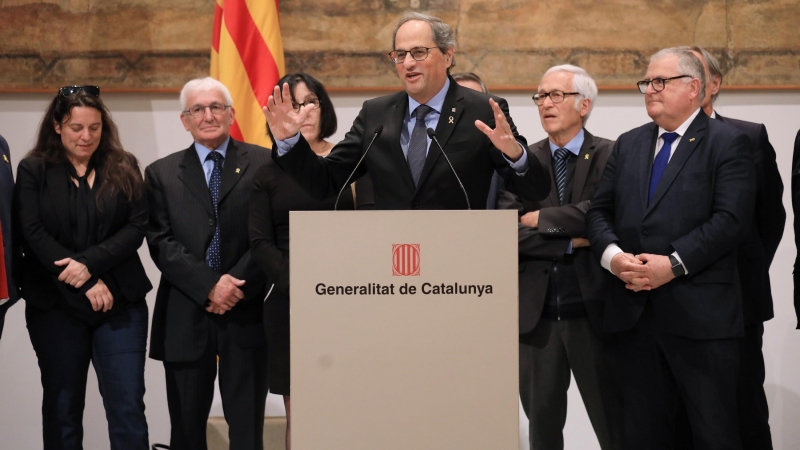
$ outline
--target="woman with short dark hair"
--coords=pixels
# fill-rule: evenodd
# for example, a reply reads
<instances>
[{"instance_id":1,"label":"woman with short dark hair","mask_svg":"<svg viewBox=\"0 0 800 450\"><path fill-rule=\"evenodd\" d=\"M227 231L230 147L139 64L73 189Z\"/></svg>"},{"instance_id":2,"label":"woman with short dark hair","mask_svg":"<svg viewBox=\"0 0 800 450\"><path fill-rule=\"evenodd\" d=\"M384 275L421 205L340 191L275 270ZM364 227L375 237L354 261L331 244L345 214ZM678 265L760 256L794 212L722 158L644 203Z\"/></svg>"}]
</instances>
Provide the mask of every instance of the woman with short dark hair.
<instances>
[{"instance_id":1,"label":"woman with short dark hair","mask_svg":"<svg viewBox=\"0 0 800 450\"><path fill-rule=\"evenodd\" d=\"M122 149L116 127L95 86L69 86L61 88L44 113L35 146L19 164L15 192L14 214L22 237L22 296L26 301L26 323L41 371L44 449L81 449L83 437L83 413L89 362L94 365L106 412L111 449L148 449L148 430L144 412L144 370L148 315L145 295L152 288L137 253L145 234L147 206L142 177L135 157Z\"/></svg>"},{"instance_id":2,"label":"woman with short dark hair","mask_svg":"<svg viewBox=\"0 0 800 450\"><path fill-rule=\"evenodd\" d=\"M269 295L264 304L264 323L268 352L267 364L268 368L269 391L274 394L283 395L287 418L286 449L291 449L290 428L291 423L289 366L290 362L289 334L289 211L334 210L335 197L319 201L308 194L272 160L256 171L250 205L249 232L253 258L265 272L269 283L274 283ZM298 110L305 105L312 105L311 110L300 132L318 156L327 157L334 145L324 139L336 132L336 118L333 106L322 84L308 74L297 73L284 76L277 85L288 84L294 108ZM339 209L354 209L353 196L350 189L345 189L338 204Z\"/></svg>"}]
</instances>

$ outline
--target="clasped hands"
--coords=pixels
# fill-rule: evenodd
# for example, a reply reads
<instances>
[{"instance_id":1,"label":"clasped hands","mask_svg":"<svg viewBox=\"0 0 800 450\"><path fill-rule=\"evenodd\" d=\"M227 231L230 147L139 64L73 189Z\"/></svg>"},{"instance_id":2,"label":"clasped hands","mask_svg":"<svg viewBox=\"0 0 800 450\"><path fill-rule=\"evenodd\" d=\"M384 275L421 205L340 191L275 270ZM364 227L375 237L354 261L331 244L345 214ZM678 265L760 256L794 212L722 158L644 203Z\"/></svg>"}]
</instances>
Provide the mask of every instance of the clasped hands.
<instances>
[{"instance_id":1,"label":"clasped hands","mask_svg":"<svg viewBox=\"0 0 800 450\"><path fill-rule=\"evenodd\" d=\"M55 265L61 267L66 266L58 276L58 280L63 282L79 290L91 277L91 274L85 265L71 258L65 258L54 262ZM113 304L113 296L105 283L99 278L93 287L87 290L86 295L91 304L93 310L106 312L112 308Z\"/></svg>"},{"instance_id":2,"label":"clasped hands","mask_svg":"<svg viewBox=\"0 0 800 450\"><path fill-rule=\"evenodd\" d=\"M244 280L240 280L228 274L223 274L211 290L208 296L209 304L205 309L209 312L216 314L222 315L233 308L240 300L244 298L244 293L240 288L247 282Z\"/></svg>"},{"instance_id":3,"label":"clasped hands","mask_svg":"<svg viewBox=\"0 0 800 450\"><path fill-rule=\"evenodd\" d=\"M626 288L636 292L644 290L651 290L659 287L669 282L675 278L668 256L649 254L644 254L634 255L630 253L618 253L612 259L610 264L612 273L625 283Z\"/></svg>"},{"instance_id":4,"label":"clasped hands","mask_svg":"<svg viewBox=\"0 0 800 450\"><path fill-rule=\"evenodd\" d=\"M262 111L266 118L269 131L276 140L282 141L294 136L299 132L309 113L315 107L310 104L302 106L299 110L295 110L291 100L291 96L288 83L284 83L282 87L275 85L272 95L268 97L267 103L262 107ZM480 120L475 120L475 126L487 136L495 147L505 154L508 159L515 162L522 157L523 151L512 131L504 113L494 99L490 99L489 102L495 116L496 127L493 129Z\"/></svg>"}]
</instances>

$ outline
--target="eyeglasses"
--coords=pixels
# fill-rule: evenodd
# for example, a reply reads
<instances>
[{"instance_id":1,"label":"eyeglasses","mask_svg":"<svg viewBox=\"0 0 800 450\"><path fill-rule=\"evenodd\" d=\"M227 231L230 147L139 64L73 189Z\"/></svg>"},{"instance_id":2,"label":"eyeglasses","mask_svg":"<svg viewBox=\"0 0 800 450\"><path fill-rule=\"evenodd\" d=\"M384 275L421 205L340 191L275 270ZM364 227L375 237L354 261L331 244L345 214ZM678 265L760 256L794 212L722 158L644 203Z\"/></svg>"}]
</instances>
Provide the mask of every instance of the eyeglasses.
<instances>
[{"instance_id":1,"label":"eyeglasses","mask_svg":"<svg viewBox=\"0 0 800 450\"><path fill-rule=\"evenodd\" d=\"M555 90L548 93L538 93L533 95L532 98L535 104L541 106L544 102L547 97L549 97L553 103L560 103L564 101L566 96L573 95L581 95L577 92L564 92L559 90Z\"/></svg>"},{"instance_id":2,"label":"eyeglasses","mask_svg":"<svg viewBox=\"0 0 800 450\"><path fill-rule=\"evenodd\" d=\"M225 105L218 103L213 103L209 105L195 105L188 109L182 113L196 118L204 116L206 108L207 110L208 108L213 115L220 115L224 113L227 109L231 107L230 105Z\"/></svg>"},{"instance_id":3,"label":"eyeglasses","mask_svg":"<svg viewBox=\"0 0 800 450\"><path fill-rule=\"evenodd\" d=\"M312 110L317 110L320 106L320 102L317 98L313 98L313 99L306 101L302 103L298 103L292 102L292 106L295 111L299 113L302 107L306 106L307 105L312 105Z\"/></svg>"},{"instance_id":4,"label":"eyeglasses","mask_svg":"<svg viewBox=\"0 0 800 450\"><path fill-rule=\"evenodd\" d=\"M410 54L412 58L416 61L421 61L426 59L428 55L430 50L438 47L416 47L409 50L404 50L398 49L388 53L391 60L396 64L402 64L405 60L407 55Z\"/></svg>"},{"instance_id":5,"label":"eyeglasses","mask_svg":"<svg viewBox=\"0 0 800 450\"><path fill-rule=\"evenodd\" d=\"M637 82L637 86L639 90L642 94L646 93L648 85L652 85L654 91L659 92L665 89L667 81L676 79L685 78L694 78L690 75L679 75L674 77L664 78L655 78L651 80L647 80L647 79Z\"/></svg>"},{"instance_id":6,"label":"eyeglasses","mask_svg":"<svg viewBox=\"0 0 800 450\"><path fill-rule=\"evenodd\" d=\"M66 97L77 93L82 91L92 96L99 97L100 93L100 88L97 86L92 86L88 85L82 86L72 85L74 86L66 86L59 88L59 95L62 97Z\"/></svg>"}]
</instances>

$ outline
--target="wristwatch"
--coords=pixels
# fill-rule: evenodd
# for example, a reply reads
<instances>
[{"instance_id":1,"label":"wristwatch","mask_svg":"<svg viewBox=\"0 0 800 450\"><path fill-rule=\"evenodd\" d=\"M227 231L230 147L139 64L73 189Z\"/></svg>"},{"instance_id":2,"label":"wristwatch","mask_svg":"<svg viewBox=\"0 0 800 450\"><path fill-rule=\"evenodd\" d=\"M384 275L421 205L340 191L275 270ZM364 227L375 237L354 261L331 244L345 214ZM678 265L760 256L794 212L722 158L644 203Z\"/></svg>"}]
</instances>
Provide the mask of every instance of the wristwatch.
<instances>
[{"instance_id":1,"label":"wristwatch","mask_svg":"<svg viewBox=\"0 0 800 450\"><path fill-rule=\"evenodd\" d=\"M669 255L669 259L671 267L673 273L676 278L685 275L685 269L679 260L678 260L673 254Z\"/></svg>"}]
</instances>

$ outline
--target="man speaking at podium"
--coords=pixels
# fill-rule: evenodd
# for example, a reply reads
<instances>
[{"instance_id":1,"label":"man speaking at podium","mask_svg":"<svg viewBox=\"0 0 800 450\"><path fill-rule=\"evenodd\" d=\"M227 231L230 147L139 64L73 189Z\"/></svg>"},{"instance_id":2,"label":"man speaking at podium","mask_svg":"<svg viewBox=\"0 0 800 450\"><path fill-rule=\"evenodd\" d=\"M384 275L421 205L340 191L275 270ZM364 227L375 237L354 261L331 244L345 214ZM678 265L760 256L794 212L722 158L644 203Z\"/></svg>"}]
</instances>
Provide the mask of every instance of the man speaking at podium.
<instances>
[{"instance_id":1,"label":"man speaking at podium","mask_svg":"<svg viewBox=\"0 0 800 450\"><path fill-rule=\"evenodd\" d=\"M388 54L394 62L405 91L366 101L344 140L335 146L327 158L318 158L298 131L313 105L298 105L292 102L287 85L277 86L263 109L274 141L273 156L279 165L313 196L321 199L336 194L351 181L369 172L373 180L376 209L469 209L470 205L485 208L493 172L497 171L504 180L507 188L532 202L546 197L550 188L549 176L537 159L528 151L526 140L518 134L511 118L505 100L461 87L449 75L449 69L454 66L455 39L451 28L439 19L425 14L411 12L402 16L394 33L393 51Z\"/></svg>"}]
</instances>

